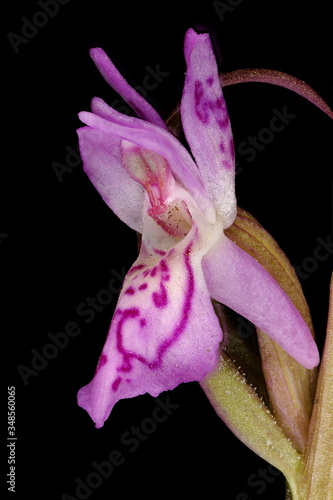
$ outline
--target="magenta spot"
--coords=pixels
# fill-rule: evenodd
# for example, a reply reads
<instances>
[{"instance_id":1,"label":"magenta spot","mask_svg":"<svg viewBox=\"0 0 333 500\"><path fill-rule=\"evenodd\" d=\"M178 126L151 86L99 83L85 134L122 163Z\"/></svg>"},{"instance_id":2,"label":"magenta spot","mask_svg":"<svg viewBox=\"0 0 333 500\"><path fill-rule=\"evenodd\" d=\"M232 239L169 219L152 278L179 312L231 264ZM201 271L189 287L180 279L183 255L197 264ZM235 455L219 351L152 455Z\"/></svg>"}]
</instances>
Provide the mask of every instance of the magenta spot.
<instances>
[{"instance_id":1,"label":"magenta spot","mask_svg":"<svg viewBox=\"0 0 333 500\"><path fill-rule=\"evenodd\" d=\"M132 370L132 367L130 361L130 357L137 357L132 354L127 352L123 346L122 342L123 326L129 319L133 319L139 316L140 312L138 308L131 308L127 309L117 309L115 312L114 317L118 317L120 314L120 318L118 322L116 334L117 340L117 347L118 351L122 354L123 358L123 364L117 370L124 372L128 372Z\"/></svg>"},{"instance_id":2,"label":"magenta spot","mask_svg":"<svg viewBox=\"0 0 333 500\"><path fill-rule=\"evenodd\" d=\"M212 77L208 77L206 81L209 86L213 86L212 85L214 81L214 78Z\"/></svg>"},{"instance_id":3,"label":"magenta spot","mask_svg":"<svg viewBox=\"0 0 333 500\"><path fill-rule=\"evenodd\" d=\"M139 286L139 290L143 290L147 289L148 285L147 283L144 283Z\"/></svg>"},{"instance_id":4,"label":"magenta spot","mask_svg":"<svg viewBox=\"0 0 333 500\"><path fill-rule=\"evenodd\" d=\"M124 293L128 295L133 295L135 294L135 290L132 286L128 288L127 288Z\"/></svg>"},{"instance_id":5,"label":"magenta spot","mask_svg":"<svg viewBox=\"0 0 333 500\"><path fill-rule=\"evenodd\" d=\"M146 325L146 319L142 318L140 320L140 326L143 327Z\"/></svg>"},{"instance_id":6,"label":"magenta spot","mask_svg":"<svg viewBox=\"0 0 333 500\"><path fill-rule=\"evenodd\" d=\"M194 281L194 277L193 272L190 261L191 243L186 249L184 253L185 263L186 268L188 273L188 277L187 288L185 291L185 301L184 301L178 324L173 331L171 336L162 343L159 348L157 360L149 365L150 368L157 368L160 366L164 352L168 350L173 343L178 339L183 332L189 319L191 310L194 291L195 286Z\"/></svg>"},{"instance_id":7,"label":"magenta spot","mask_svg":"<svg viewBox=\"0 0 333 500\"><path fill-rule=\"evenodd\" d=\"M128 356L124 356L124 361L122 365L120 366L118 370L122 372L129 372L133 369L132 368L131 364L129 360L131 356L129 354Z\"/></svg>"},{"instance_id":8,"label":"magenta spot","mask_svg":"<svg viewBox=\"0 0 333 500\"><path fill-rule=\"evenodd\" d=\"M212 102L212 108L217 109L224 109L224 105L222 100L221 97L218 97L215 102Z\"/></svg>"},{"instance_id":9,"label":"magenta spot","mask_svg":"<svg viewBox=\"0 0 333 500\"><path fill-rule=\"evenodd\" d=\"M103 366L106 364L108 359L106 355L105 354L101 354L101 356L100 356L96 370L97 371Z\"/></svg>"},{"instance_id":10,"label":"magenta spot","mask_svg":"<svg viewBox=\"0 0 333 500\"><path fill-rule=\"evenodd\" d=\"M142 269L146 267L144 264L140 264L140 265L135 266L131 268L128 272L128 274L130 274L137 271Z\"/></svg>"},{"instance_id":11,"label":"magenta spot","mask_svg":"<svg viewBox=\"0 0 333 500\"><path fill-rule=\"evenodd\" d=\"M157 271L157 267L155 266L151 271L151 276L154 277L156 275Z\"/></svg>"},{"instance_id":12,"label":"magenta spot","mask_svg":"<svg viewBox=\"0 0 333 500\"><path fill-rule=\"evenodd\" d=\"M163 284L164 283L161 283L159 292L154 292L152 296L153 297L153 301L156 307L160 308L164 308L167 304L168 303L167 292Z\"/></svg>"},{"instance_id":13,"label":"magenta spot","mask_svg":"<svg viewBox=\"0 0 333 500\"><path fill-rule=\"evenodd\" d=\"M201 81L197 80L195 83L195 89L194 93L195 103L195 110L197 115L199 119L202 123L207 124L208 120L207 103L204 99L204 89L203 85Z\"/></svg>"},{"instance_id":14,"label":"magenta spot","mask_svg":"<svg viewBox=\"0 0 333 500\"><path fill-rule=\"evenodd\" d=\"M162 250L156 249L154 249L154 252L157 254L162 256L166 255L166 252Z\"/></svg>"},{"instance_id":15,"label":"magenta spot","mask_svg":"<svg viewBox=\"0 0 333 500\"><path fill-rule=\"evenodd\" d=\"M119 376L117 379L116 378L112 384L112 389L114 392L117 391L118 388L122 380L121 376L120 378Z\"/></svg>"},{"instance_id":16,"label":"magenta spot","mask_svg":"<svg viewBox=\"0 0 333 500\"><path fill-rule=\"evenodd\" d=\"M196 113L199 119L203 124L208 124L210 115L212 114L218 126L223 130L229 126L229 119L224 100L221 96L215 98L211 98L206 95L203 83L199 80L195 82L195 107ZM213 82L213 78L208 78L206 81L209 86L211 86Z\"/></svg>"},{"instance_id":17,"label":"magenta spot","mask_svg":"<svg viewBox=\"0 0 333 500\"><path fill-rule=\"evenodd\" d=\"M165 281L169 281L170 279L170 271L168 266L165 260L161 260L160 265L160 266L162 273L162 280Z\"/></svg>"},{"instance_id":18,"label":"magenta spot","mask_svg":"<svg viewBox=\"0 0 333 500\"><path fill-rule=\"evenodd\" d=\"M226 115L219 118L220 117L215 117L218 125L222 130L227 128L229 125L229 119L228 115Z\"/></svg>"},{"instance_id":19,"label":"magenta spot","mask_svg":"<svg viewBox=\"0 0 333 500\"><path fill-rule=\"evenodd\" d=\"M217 124L222 130L228 127L229 125L229 117L226 108L225 103L222 99L221 97L220 97L215 100L210 102L210 107Z\"/></svg>"},{"instance_id":20,"label":"magenta spot","mask_svg":"<svg viewBox=\"0 0 333 500\"><path fill-rule=\"evenodd\" d=\"M150 274L150 270L149 269L145 271L144 270L143 275L144 277L148 276Z\"/></svg>"},{"instance_id":21,"label":"magenta spot","mask_svg":"<svg viewBox=\"0 0 333 500\"><path fill-rule=\"evenodd\" d=\"M169 268L165 261L166 260L161 260L160 265L161 271L164 272L169 272Z\"/></svg>"},{"instance_id":22,"label":"magenta spot","mask_svg":"<svg viewBox=\"0 0 333 500\"><path fill-rule=\"evenodd\" d=\"M227 144L223 142L222 141L219 145L220 150L222 153L227 155L227 159L227 160L223 162L223 166L227 169L231 169L233 167L234 151L234 143L232 137ZM229 157L231 160L228 159Z\"/></svg>"}]
</instances>

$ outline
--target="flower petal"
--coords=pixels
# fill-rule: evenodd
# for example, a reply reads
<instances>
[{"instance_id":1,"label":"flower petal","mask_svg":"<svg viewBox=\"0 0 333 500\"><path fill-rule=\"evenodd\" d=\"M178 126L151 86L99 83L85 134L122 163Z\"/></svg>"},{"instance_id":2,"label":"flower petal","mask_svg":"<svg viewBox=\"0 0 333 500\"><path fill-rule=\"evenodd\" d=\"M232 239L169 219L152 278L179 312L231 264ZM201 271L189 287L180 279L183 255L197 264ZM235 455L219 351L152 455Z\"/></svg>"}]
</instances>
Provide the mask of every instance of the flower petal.
<instances>
[{"instance_id":1,"label":"flower petal","mask_svg":"<svg viewBox=\"0 0 333 500\"><path fill-rule=\"evenodd\" d=\"M215 208L222 218L224 228L231 225L236 215L236 203L234 183L235 179L235 159L233 139L229 118L221 87L216 61L208 34L197 34L191 28L187 33L185 39L185 54L187 65L187 71L181 105L181 117L185 135L205 183L206 188Z\"/></svg>"},{"instance_id":2,"label":"flower petal","mask_svg":"<svg viewBox=\"0 0 333 500\"><path fill-rule=\"evenodd\" d=\"M319 356L317 347L306 323L287 295L265 269L251 256L240 248L224 235L204 257L202 263L207 285L212 297L216 300L226 305L252 322L274 340L291 356L302 365L310 369L319 364Z\"/></svg>"},{"instance_id":3,"label":"flower petal","mask_svg":"<svg viewBox=\"0 0 333 500\"><path fill-rule=\"evenodd\" d=\"M102 48L94 48L90 50L90 55L101 74L110 86L129 104L139 117L166 129L166 126L163 120L151 105L139 94L128 83L120 73L106 54Z\"/></svg>"},{"instance_id":4,"label":"flower petal","mask_svg":"<svg viewBox=\"0 0 333 500\"><path fill-rule=\"evenodd\" d=\"M92 183L107 204L111 209L123 222L136 231L142 233L142 215L145 192L141 185L133 180L123 165L120 138L106 133L102 131L88 127L82 127L77 131L79 138L80 151L83 162L83 168Z\"/></svg>"},{"instance_id":5,"label":"flower petal","mask_svg":"<svg viewBox=\"0 0 333 500\"><path fill-rule=\"evenodd\" d=\"M168 132L152 124L136 118L124 116L111 108L106 109L106 103L103 116L87 112L78 113L81 121L91 127L105 132L111 135L121 138L155 152L159 154L166 159L176 180L186 187L198 204L210 222L215 222L215 211L204 187L198 170L190 155L180 142Z\"/></svg>"},{"instance_id":6,"label":"flower petal","mask_svg":"<svg viewBox=\"0 0 333 500\"><path fill-rule=\"evenodd\" d=\"M218 364L218 348L222 338L222 332L213 309L201 268L201 248L205 246L205 242L197 236L197 227L193 226L188 234L168 251L165 237L162 245L158 245L159 234L162 230L150 217L149 224L155 225L155 232L147 241L143 240L140 255L126 276L104 348L93 380L78 392L78 404L87 410L97 427L101 427L118 400L148 393L155 397L163 391L172 389L181 383L201 380ZM147 233L145 229L144 239Z\"/></svg>"}]
</instances>

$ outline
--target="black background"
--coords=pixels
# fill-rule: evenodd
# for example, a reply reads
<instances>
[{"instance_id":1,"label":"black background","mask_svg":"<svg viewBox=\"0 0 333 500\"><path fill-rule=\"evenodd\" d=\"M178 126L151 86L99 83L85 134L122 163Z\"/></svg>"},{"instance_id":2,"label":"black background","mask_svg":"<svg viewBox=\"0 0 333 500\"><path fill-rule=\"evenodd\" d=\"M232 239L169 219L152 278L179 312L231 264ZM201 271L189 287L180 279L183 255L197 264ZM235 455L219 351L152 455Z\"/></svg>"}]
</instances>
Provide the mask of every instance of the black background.
<instances>
[{"instance_id":1,"label":"black background","mask_svg":"<svg viewBox=\"0 0 333 500\"><path fill-rule=\"evenodd\" d=\"M121 442L121 435L150 418L156 406L155 399L147 396L119 402L103 428L97 431L88 415L76 405L76 391L91 379L106 335L117 297L88 324L75 311L79 304L106 286L113 270L122 274L136 257L136 235L117 219L100 198L78 165L59 182L52 166L52 162L66 163L66 147L77 148L78 111L89 109L90 99L96 94L111 104L118 98L98 73L88 55L89 47L102 46L133 85L142 85L148 66L169 73L149 95L150 101L165 118L180 99L184 77L183 38L188 27L211 31L221 71L250 67L266 67L291 73L309 83L332 105L333 78L331 60L330 5L294 1L292 6L279 1L241 1L221 18L212 2L114 2L70 0L15 52L7 36L9 32L21 35L24 16L31 21L41 8L37 1L17 2L7 9L3 39L6 68L2 104L5 108L3 155L1 170L1 210L0 233L3 338L7 341L2 357L5 370L3 400L9 386L16 386L17 465L16 498L59 499L65 492L75 497L76 478L85 479L94 470L91 463L105 461L113 450L119 450L125 459L89 498L103 499L141 494L147 498L192 496L203 490L207 499L216 494L227 500L283 499L283 479L269 474L269 481L257 482L260 468L267 471L267 464L240 443L217 417L197 384L187 384L159 397L179 406L133 452ZM275 108L282 110L284 106L297 117L249 162L245 153L236 153L240 171L236 179L238 204L252 213L277 240L294 265L302 265L305 259L312 256L320 237L325 240L332 235L332 124L329 118L309 103L287 90L264 84L245 84L224 89L236 146L268 125ZM325 333L330 262L317 262L316 269L301 281L312 313L320 347ZM69 321L75 321L82 331L38 373L30 376L26 386L17 370L17 365L31 366L32 348L40 352L50 342L47 334L61 332Z\"/></svg>"}]
</instances>

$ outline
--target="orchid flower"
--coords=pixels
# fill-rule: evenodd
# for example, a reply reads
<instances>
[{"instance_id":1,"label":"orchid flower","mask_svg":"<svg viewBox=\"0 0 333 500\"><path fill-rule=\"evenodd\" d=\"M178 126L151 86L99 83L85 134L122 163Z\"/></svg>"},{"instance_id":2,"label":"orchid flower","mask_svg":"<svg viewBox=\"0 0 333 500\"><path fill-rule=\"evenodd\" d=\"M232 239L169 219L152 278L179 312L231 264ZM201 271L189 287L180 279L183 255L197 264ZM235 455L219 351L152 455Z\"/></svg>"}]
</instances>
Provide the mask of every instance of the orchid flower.
<instances>
[{"instance_id":1,"label":"orchid flower","mask_svg":"<svg viewBox=\"0 0 333 500\"><path fill-rule=\"evenodd\" d=\"M235 164L232 132L213 49L208 34L198 34L191 29L186 32L184 49L187 68L180 109L182 125L187 143L186 147L173 136L160 116L125 80L101 48L91 49L91 57L104 78L132 107L138 117L126 116L111 108L99 98L92 99L92 112L81 112L78 117L86 125L78 130L80 148L84 171L109 207L128 226L142 235L140 252L125 278L106 341L92 381L78 392L78 404L89 412L98 429L102 426L117 401L146 393L156 397L163 391L173 389L182 382L200 381L219 364L219 347L224 334L212 304L212 299L224 304L246 318L267 334L301 365L311 370L319 363L318 350L308 326L286 293L260 263L225 235L225 231L235 221L237 210L235 191Z\"/></svg>"}]
</instances>

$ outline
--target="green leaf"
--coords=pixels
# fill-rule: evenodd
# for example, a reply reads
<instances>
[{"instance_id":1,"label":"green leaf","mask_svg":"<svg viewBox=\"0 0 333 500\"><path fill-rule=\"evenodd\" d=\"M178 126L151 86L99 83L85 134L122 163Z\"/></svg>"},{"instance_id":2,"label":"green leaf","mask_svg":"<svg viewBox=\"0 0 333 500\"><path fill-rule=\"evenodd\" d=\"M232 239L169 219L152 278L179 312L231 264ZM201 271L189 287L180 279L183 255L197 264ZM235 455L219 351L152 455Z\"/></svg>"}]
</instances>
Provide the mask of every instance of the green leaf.
<instances>
[{"instance_id":1,"label":"green leaf","mask_svg":"<svg viewBox=\"0 0 333 500\"><path fill-rule=\"evenodd\" d=\"M327 333L319 371L315 399L315 403L310 423L309 434L309 439L305 459L304 486L305 500L333 500L333 276L332 274L330 288L330 301L327 328Z\"/></svg>"}]
</instances>

